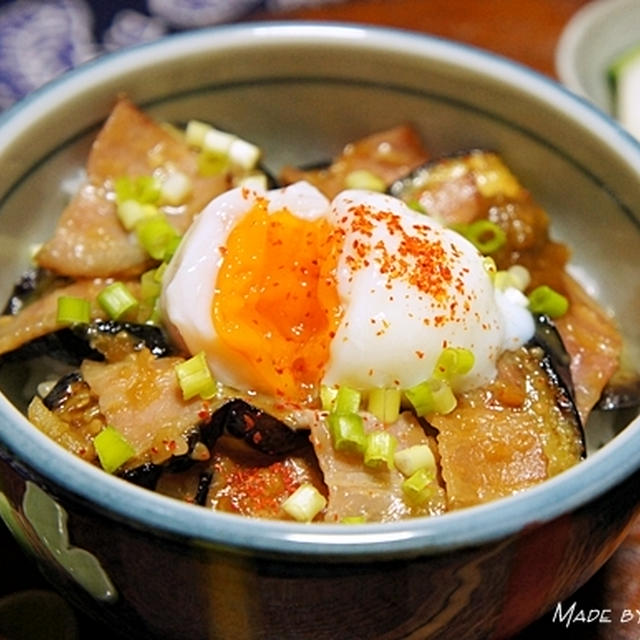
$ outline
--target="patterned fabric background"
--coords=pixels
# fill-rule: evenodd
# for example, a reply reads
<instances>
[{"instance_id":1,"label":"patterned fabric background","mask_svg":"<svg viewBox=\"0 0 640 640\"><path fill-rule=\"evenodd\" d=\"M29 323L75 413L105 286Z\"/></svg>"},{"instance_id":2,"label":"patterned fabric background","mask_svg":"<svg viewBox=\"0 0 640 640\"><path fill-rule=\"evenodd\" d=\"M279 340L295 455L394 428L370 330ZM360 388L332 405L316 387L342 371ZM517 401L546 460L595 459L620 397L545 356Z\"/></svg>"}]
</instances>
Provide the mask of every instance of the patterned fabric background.
<instances>
[{"instance_id":1,"label":"patterned fabric background","mask_svg":"<svg viewBox=\"0 0 640 640\"><path fill-rule=\"evenodd\" d=\"M13 0L9 2L0 0L0 110L5 109L37 87L61 73L101 53L155 39L171 32L208 26L241 19L251 10L264 9L272 12L325 2L337 2L342 0Z\"/></svg>"}]
</instances>

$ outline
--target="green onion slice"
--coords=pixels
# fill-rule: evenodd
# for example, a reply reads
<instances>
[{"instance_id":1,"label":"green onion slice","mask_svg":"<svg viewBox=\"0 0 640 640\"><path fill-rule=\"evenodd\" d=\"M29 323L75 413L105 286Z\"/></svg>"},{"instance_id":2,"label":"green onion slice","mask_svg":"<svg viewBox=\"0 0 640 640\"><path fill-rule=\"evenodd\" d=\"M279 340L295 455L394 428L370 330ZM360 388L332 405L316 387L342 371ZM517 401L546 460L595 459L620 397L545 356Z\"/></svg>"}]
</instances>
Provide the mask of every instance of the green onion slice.
<instances>
[{"instance_id":1,"label":"green onion slice","mask_svg":"<svg viewBox=\"0 0 640 640\"><path fill-rule=\"evenodd\" d=\"M378 468L385 466L389 469L394 468L394 454L397 447L397 438L389 432L384 430L377 430L368 433L366 437L366 441L364 453L364 464L369 467Z\"/></svg>"},{"instance_id":2,"label":"green onion slice","mask_svg":"<svg viewBox=\"0 0 640 640\"><path fill-rule=\"evenodd\" d=\"M399 417L402 395L400 389L386 388L376 388L369 391L368 402L368 410L379 420L385 423L391 423L396 421Z\"/></svg>"},{"instance_id":3,"label":"green onion slice","mask_svg":"<svg viewBox=\"0 0 640 640\"><path fill-rule=\"evenodd\" d=\"M171 225L163 214L158 214L141 220L136 226L136 234L141 245L152 258L159 260L168 260L175 251L180 241L180 235Z\"/></svg>"},{"instance_id":4,"label":"green onion slice","mask_svg":"<svg viewBox=\"0 0 640 640\"><path fill-rule=\"evenodd\" d=\"M217 391L217 385L212 375L206 360L205 353L202 351L196 355L176 365L175 370L182 392L184 400L188 400L194 397L199 396L205 399L209 399L216 395Z\"/></svg>"},{"instance_id":5,"label":"green onion slice","mask_svg":"<svg viewBox=\"0 0 640 640\"><path fill-rule=\"evenodd\" d=\"M140 204L153 204L157 202L161 193L161 184L158 179L152 176L140 176L136 177L124 176L116 179L114 187L116 198L116 202L120 204L126 201L134 201Z\"/></svg>"},{"instance_id":6,"label":"green onion slice","mask_svg":"<svg viewBox=\"0 0 640 640\"><path fill-rule=\"evenodd\" d=\"M138 307L138 301L128 288L123 282L117 281L110 284L101 291L96 298L98 302L111 319L117 320Z\"/></svg>"},{"instance_id":7,"label":"green onion slice","mask_svg":"<svg viewBox=\"0 0 640 640\"><path fill-rule=\"evenodd\" d=\"M61 324L69 325L78 324L89 324L91 316L91 306L89 301L82 298L71 296L60 296L57 300L57 310L56 321Z\"/></svg>"},{"instance_id":8,"label":"green onion slice","mask_svg":"<svg viewBox=\"0 0 640 640\"><path fill-rule=\"evenodd\" d=\"M569 307L569 302L567 298L546 285L541 285L533 290L528 296L529 302L529 308L532 313L544 314L552 318L562 317L567 311Z\"/></svg>"},{"instance_id":9,"label":"green onion slice","mask_svg":"<svg viewBox=\"0 0 640 640\"><path fill-rule=\"evenodd\" d=\"M476 248L483 254L489 254L493 253L502 247L506 241L506 233L500 226L486 219L481 219L466 225L453 225L452 228L460 233L477 247Z\"/></svg>"},{"instance_id":10,"label":"green onion slice","mask_svg":"<svg viewBox=\"0 0 640 640\"><path fill-rule=\"evenodd\" d=\"M356 413L344 414L330 413L327 419L329 431L331 435L334 448L338 451L349 453L363 453L366 445L366 436L362 417Z\"/></svg>"},{"instance_id":11,"label":"green onion slice","mask_svg":"<svg viewBox=\"0 0 640 640\"><path fill-rule=\"evenodd\" d=\"M283 502L282 507L285 512L299 522L311 522L320 511L325 507L327 502L325 497L321 494L315 486L310 483L306 483L302 485Z\"/></svg>"},{"instance_id":12,"label":"green onion slice","mask_svg":"<svg viewBox=\"0 0 640 640\"><path fill-rule=\"evenodd\" d=\"M358 169L352 171L345 176L345 187L348 189L362 189L379 192L384 192L387 186L383 179L370 171L365 169Z\"/></svg>"},{"instance_id":13,"label":"green onion slice","mask_svg":"<svg viewBox=\"0 0 640 640\"><path fill-rule=\"evenodd\" d=\"M421 505L428 501L433 495L435 491L435 477L434 472L426 468L421 468L403 481L402 487L405 497L410 504L417 505Z\"/></svg>"},{"instance_id":14,"label":"green onion slice","mask_svg":"<svg viewBox=\"0 0 640 640\"><path fill-rule=\"evenodd\" d=\"M361 401L361 393L357 390L347 386L339 386L333 405L333 412L339 414L348 414L357 412L359 410Z\"/></svg>"},{"instance_id":15,"label":"green onion slice","mask_svg":"<svg viewBox=\"0 0 640 640\"><path fill-rule=\"evenodd\" d=\"M103 469L109 473L113 473L129 459L134 456L135 451L129 442L128 442L121 433L111 426L107 426L94 438L93 442L99 459Z\"/></svg>"},{"instance_id":16,"label":"green onion slice","mask_svg":"<svg viewBox=\"0 0 640 640\"><path fill-rule=\"evenodd\" d=\"M410 402L418 416L424 416L430 413L438 413L445 414L450 412L457 406L457 400L451 388L447 382L436 378L432 378L410 388L404 391L406 398Z\"/></svg>"},{"instance_id":17,"label":"green onion slice","mask_svg":"<svg viewBox=\"0 0 640 640\"><path fill-rule=\"evenodd\" d=\"M472 369L475 359L474 355L470 350L465 348L448 347L443 350L439 356L435 366L433 376L441 380L450 381L457 376L461 376L466 374Z\"/></svg>"},{"instance_id":18,"label":"green onion slice","mask_svg":"<svg viewBox=\"0 0 640 640\"><path fill-rule=\"evenodd\" d=\"M420 469L426 469L435 473L436 463L434 455L429 445L425 444L419 444L396 451L394 455L394 462L395 466L404 476L409 477Z\"/></svg>"}]
</instances>

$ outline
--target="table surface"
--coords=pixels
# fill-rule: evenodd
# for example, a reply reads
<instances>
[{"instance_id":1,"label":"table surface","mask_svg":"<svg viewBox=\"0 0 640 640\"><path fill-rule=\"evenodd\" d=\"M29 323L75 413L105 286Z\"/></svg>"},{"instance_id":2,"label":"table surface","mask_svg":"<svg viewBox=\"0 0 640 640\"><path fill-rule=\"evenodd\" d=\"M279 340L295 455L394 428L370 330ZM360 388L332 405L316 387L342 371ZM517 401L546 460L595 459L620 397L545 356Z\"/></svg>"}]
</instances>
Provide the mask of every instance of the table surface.
<instances>
[{"instance_id":1,"label":"table surface","mask_svg":"<svg viewBox=\"0 0 640 640\"><path fill-rule=\"evenodd\" d=\"M555 47L562 30L568 21L588 0L357 0L342 2L334 0L325 5L272 13L262 10L255 11L243 19L260 21L270 19L332 20L391 26L419 31L465 42L497 53L518 61L550 77L555 77L554 62ZM640 610L640 521L635 524L625 542L598 574L567 601L566 606L576 601L578 609L621 611L625 609ZM518 636L517 640L536 640L546 634L571 640L631 640L640 638L640 624L602 624L574 625L568 629L554 620L551 612ZM23 566L19 549L4 530L0 527L0 547L4 558L15 558L7 564L4 560L0 578L0 596L14 590L47 587L33 568ZM95 627L80 618L80 635L95 640L102 636ZM105 637L114 637L107 631Z\"/></svg>"}]
</instances>

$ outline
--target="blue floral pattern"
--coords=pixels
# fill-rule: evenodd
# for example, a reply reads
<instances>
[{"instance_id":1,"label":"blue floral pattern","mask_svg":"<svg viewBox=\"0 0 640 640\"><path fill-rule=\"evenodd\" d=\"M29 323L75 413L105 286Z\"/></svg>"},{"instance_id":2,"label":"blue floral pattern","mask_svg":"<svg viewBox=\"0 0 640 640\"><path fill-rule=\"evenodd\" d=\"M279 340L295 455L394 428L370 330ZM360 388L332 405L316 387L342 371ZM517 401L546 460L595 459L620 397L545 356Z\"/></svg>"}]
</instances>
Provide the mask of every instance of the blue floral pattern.
<instances>
[{"instance_id":1,"label":"blue floral pattern","mask_svg":"<svg viewBox=\"0 0 640 640\"><path fill-rule=\"evenodd\" d=\"M242 19L249 11L261 8L276 13L280 10L344 0L108 0L13 0L0 8L0 110L5 109L37 87L81 63L105 52L156 39L174 31L203 27Z\"/></svg>"}]
</instances>

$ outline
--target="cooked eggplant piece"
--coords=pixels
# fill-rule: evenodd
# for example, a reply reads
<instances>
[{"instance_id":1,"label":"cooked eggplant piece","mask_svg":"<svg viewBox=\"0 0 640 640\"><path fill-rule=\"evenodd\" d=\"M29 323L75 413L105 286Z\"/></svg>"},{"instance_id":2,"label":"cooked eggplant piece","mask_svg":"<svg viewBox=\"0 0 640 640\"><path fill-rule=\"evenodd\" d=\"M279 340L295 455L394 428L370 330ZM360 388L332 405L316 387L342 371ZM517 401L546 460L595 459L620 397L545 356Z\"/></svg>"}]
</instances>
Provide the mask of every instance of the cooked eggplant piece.
<instances>
[{"instance_id":1,"label":"cooked eggplant piece","mask_svg":"<svg viewBox=\"0 0 640 640\"><path fill-rule=\"evenodd\" d=\"M218 439L224 435L240 440L251 449L267 456L278 457L303 448L309 444L308 433L292 429L273 416L241 399L236 398L230 400L214 411L210 418L198 425L188 436L188 450L185 454L174 456L162 464L145 463L136 467L124 470L120 475L127 480L148 488L154 488L163 472L180 473L186 471L199 462L196 447L203 447L212 452ZM201 488L203 471L197 494L205 490Z\"/></svg>"},{"instance_id":2,"label":"cooked eggplant piece","mask_svg":"<svg viewBox=\"0 0 640 640\"><path fill-rule=\"evenodd\" d=\"M172 349L162 329L158 326L108 320L96 320L90 324L62 328L29 341L18 348L0 356L0 365L11 362L25 362L36 358L47 357L69 365L78 366L83 360L88 359L101 361L105 359L104 350L97 339L101 336L115 336L123 331L134 340L133 347L135 349L145 346L157 357L169 355Z\"/></svg>"},{"instance_id":3,"label":"cooked eggplant piece","mask_svg":"<svg viewBox=\"0 0 640 640\"><path fill-rule=\"evenodd\" d=\"M529 347L539 346L543 352L541 365L545 370L556 391L556 404L575 422L576 428L580 432L582 444L582 455L585 455L585 436L584 429L580 415L576 405L574 387L571 372L571 358L565 347L561 337L552 320L548 316L537 314L535 318L535 332Z\"/></svg>"},{"instance_id":4,"label":"cooked eggplant piece","mask_svg":"<svg viewBox=\"0 0 640 640\"><path fill-rule=\"evenodd\" d=\"M215 431L219 436L223 433L242 440L252 448L268 455L278 455L292 452L308 443L308 436L306 432L294 430L273 416L241 399L233 399L220 408L212 417L211 421L215 426Z\"/></svg>"},{"instance_id":5,"label":"cooked eggplant piece","mask_svg":"<svg viewBox=\"0 0 640 640\"><path fill-rule=\"evenodd\" d=\"M57 287L69 282L69 279L65 278L50 271L39 267L35 267L26 271L15 285L5 307L2 312L2 315L15 315L23 308L32 301L39 298L46 292Z\"/></svg>"},{"instance_id":6,"label":"cooked eggplant piece","mask_svg":"<svg viewBox=\"0 0 640 640\"><path fill-rule=\"evenodd\" d=\"M457 407L450 413L430 415L430 424L436 429L442 475L446 485L448 505L452 509L470 506L513 494L548 479L579 462L585 456L584 436L577 412L558 374L550 368L552 359L536 344L505 353L499 359L497 378L489 385L459 394Z\"/></svg>"}]
</instances>

